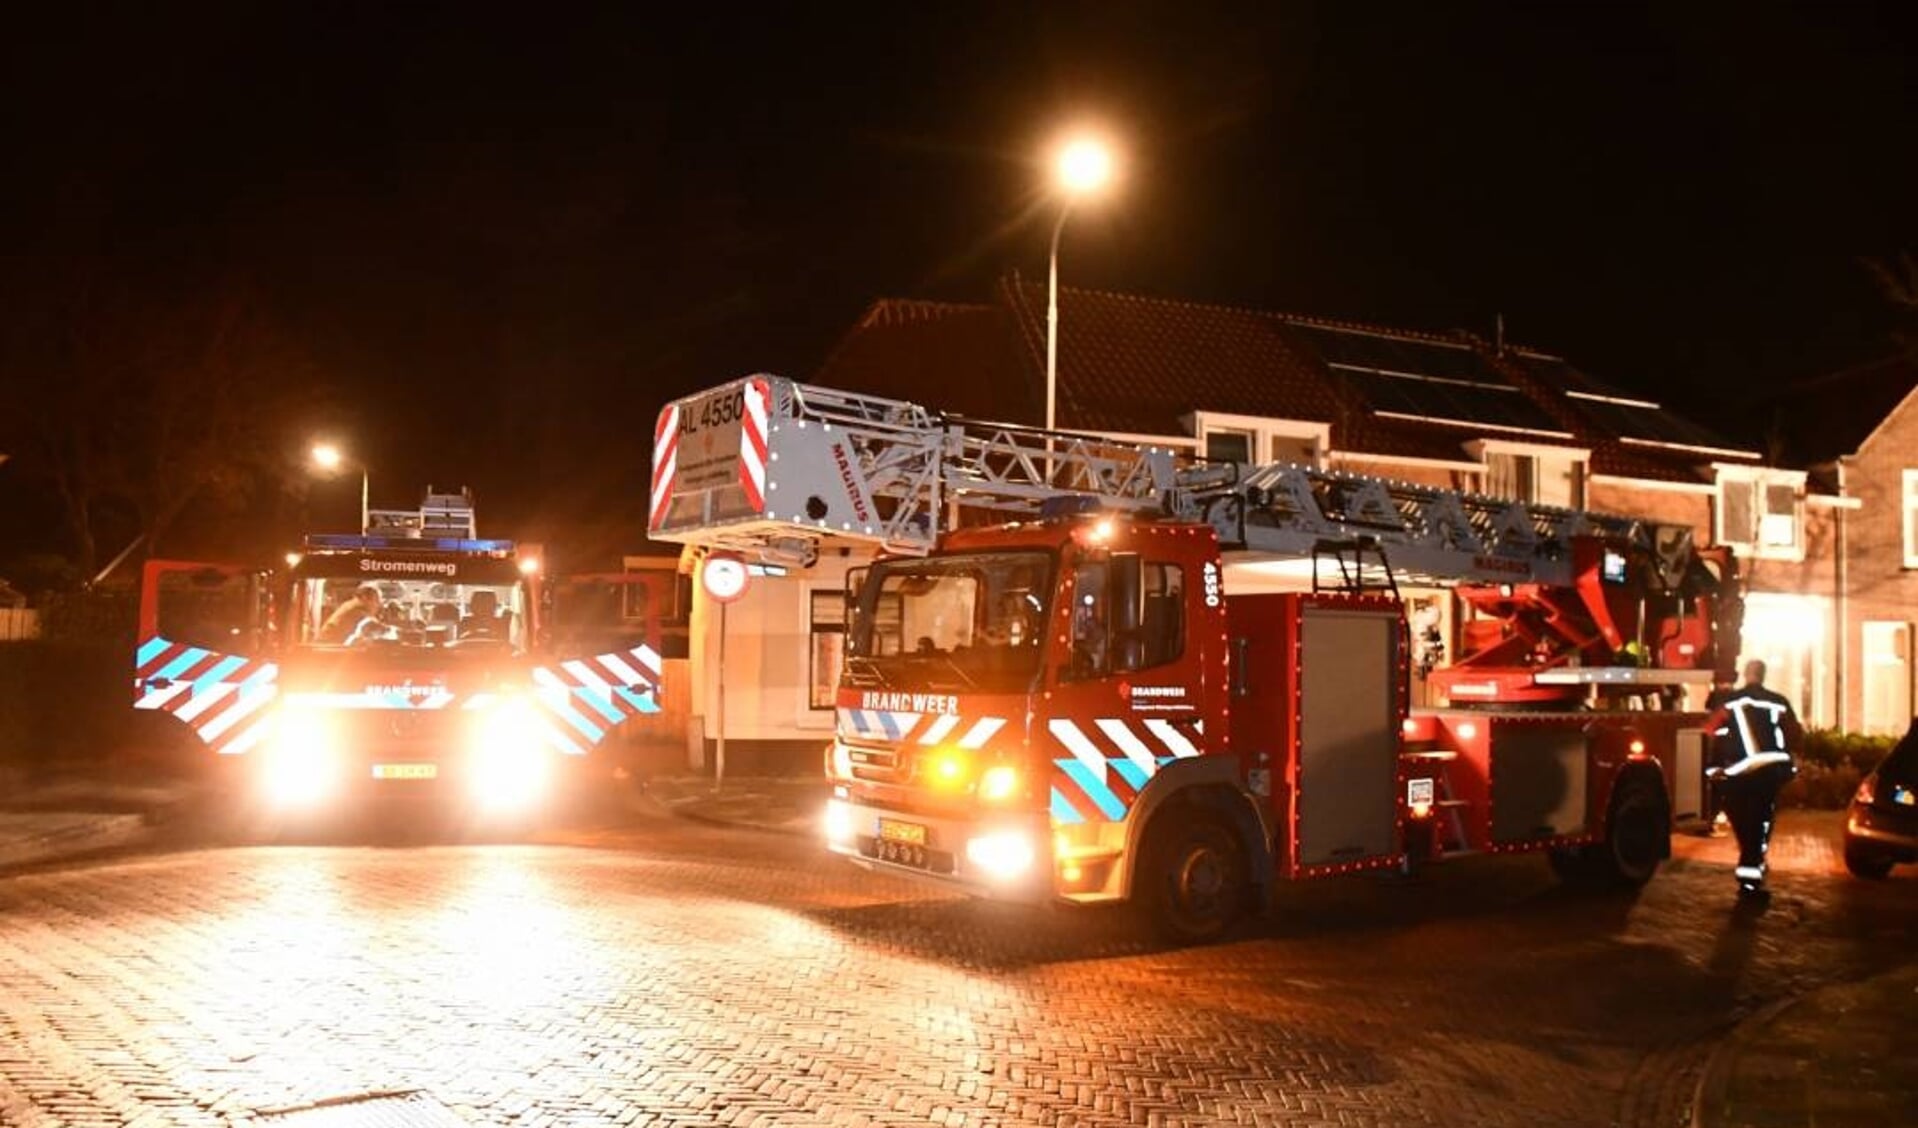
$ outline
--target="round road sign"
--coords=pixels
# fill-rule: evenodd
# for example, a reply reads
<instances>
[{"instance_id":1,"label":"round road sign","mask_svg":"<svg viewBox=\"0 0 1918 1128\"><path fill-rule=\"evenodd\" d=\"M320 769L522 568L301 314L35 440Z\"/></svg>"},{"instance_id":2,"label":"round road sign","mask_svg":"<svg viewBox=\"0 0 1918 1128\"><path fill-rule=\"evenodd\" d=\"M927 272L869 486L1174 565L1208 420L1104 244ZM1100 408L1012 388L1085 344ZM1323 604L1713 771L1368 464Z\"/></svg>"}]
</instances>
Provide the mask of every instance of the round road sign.
<instances>
[{"instance_id":1,"label":"round road sign","mask_svg":"<svg viewBox=\"0 0 1918 1128\"><path fill-rule=\"evenodd\" d=\"M725 552L715 552L707 556L701 565L701 583L708 596L720 603L729 603L739 598L748 587L749 573L746 563L737 555Z\"/></svg>"}]
</instances>

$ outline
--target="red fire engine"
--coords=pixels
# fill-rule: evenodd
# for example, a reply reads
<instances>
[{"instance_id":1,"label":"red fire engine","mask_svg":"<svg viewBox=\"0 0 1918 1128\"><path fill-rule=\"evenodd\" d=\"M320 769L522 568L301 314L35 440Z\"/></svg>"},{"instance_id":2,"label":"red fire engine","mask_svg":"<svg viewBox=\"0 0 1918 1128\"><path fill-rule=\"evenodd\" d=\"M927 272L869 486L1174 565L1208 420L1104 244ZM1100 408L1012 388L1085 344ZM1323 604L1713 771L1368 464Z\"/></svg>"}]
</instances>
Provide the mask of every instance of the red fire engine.
<instances>
[{"instance_id":1,"label":"red fire engine","mask_svg":"<svg viewBox=\"0 0 1918 1128\"><path fill-rule=\"evenodd\" d=\"M830 538L878 545L881 554L848 590L851 615L829 766L828 847L862 864L1019 900L1136 901L1175 939L1217 937L1282 880L1403 867L1451 853L1542 851L1565 876L1643 883L1668 855L1677 748L1702 719L1676 708L1685 684L1705 682L1736 653L1735 563L1721 550L1695 550L1685 530L1301 466L1204 463L1151 447L944 417L917 405L756 376L666 406L656 436L653 536L803 565ZM1408 708L1412 648L1397 583L1452 587L1478 617L1463 629L1463 658L1431 676L1453 707ZM1281 562L1300 571L1302 591L1234 592L1235 578Z\"/></svg>"},{"instance_id":2,"label":"red fire engine","mask_svg":"<svg viewBox=\"0 0 1918 1128\"><path fill-rule=\"evenodd\" d=\"M456 794L480 813L519 814L539 803L558 764L589 751L626 718L655 711L661 659L651 643L565 661L547 654L540 555L506 540L477 538L470 495L429 493L420 510L373 510L364 533L310 535L282 569L268 572L159 559L145 565L135 668L135 706L171 715L221 755L245 756L265 799L282 812L310 811L372 796Z\"/></svg>"}]
</instances>

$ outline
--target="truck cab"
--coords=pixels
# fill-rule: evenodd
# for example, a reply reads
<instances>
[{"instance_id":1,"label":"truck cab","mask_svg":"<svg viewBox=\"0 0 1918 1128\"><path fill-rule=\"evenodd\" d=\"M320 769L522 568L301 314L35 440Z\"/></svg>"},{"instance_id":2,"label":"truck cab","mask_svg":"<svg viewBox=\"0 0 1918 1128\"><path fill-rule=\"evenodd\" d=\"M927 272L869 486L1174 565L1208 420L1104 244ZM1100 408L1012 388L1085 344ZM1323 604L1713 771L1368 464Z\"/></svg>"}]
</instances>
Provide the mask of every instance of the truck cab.
<instances>
[{"instance_id":1,"label":"truck cab","mask_svg":"<svg viewBox=\"0 0 1918 1128\"><path fill-rule=\"evenodd\" d=\"M1127 839L1151 804L1157 777L1235 779L1239 765L1226 762L1227 659L1216 539L1209 527L1180 522L1123 520L1095 514L954 532L932 556L884 559L869 568L848 603L854 608L828 769L835 791L828 815L830 848L867 864L919 872L1001 895L1029 899L1112 900L1126 894Z\"/></svg>"},{"instance_id":2,"label":"truck cab","mask_svg":"<svg viewBox=\"0 0 1918 1128\"><path fill-rule=\"evenodd\" d=\"M274 730L262 757L263 784L278 803L291 806L320 803L351 787L387 796L455 789L486 810L510 809L538 801L551 768L540 719L530 700L541 625L536 558L521 557L510 540L316 536L290 561L280 594L278 703Z\"/></svg>"}]
</instances>

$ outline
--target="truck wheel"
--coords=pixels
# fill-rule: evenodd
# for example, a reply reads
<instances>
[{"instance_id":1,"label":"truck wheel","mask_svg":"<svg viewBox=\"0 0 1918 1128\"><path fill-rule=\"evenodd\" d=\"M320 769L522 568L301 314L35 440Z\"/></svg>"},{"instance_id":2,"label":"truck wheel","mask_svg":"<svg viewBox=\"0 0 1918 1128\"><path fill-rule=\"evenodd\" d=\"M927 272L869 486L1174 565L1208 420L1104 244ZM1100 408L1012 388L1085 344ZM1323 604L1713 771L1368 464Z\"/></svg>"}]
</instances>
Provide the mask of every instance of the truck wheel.
<instances>
[{"instance_id":1,"label":"truck wheel","mask_svg":"<svg viewBox=\"0 0 1918 1128\"><path fill-rule=\"evenodd\" d=\"M1844 861L1847 869L1855 876L1870 880L1880 880L1888 877L1893 866L1892 860L1884 855L1873 852L1851 841L1847 841L1844 851Z\"/></svg>"},{"instance_id":2,"label":"truck wheel","mask_svg":"<svg viewBox=\"0 0 1918 1128\"><path fill-rule=\"evenodd\" d=\"M1162 938L1178 944L1206 943L1224 936L1241 918L1247 908L1249 893L1246 853L1233 828L1204 810L1187 808L1163 813L1148 830L1141 860L1142 867L1134 897Z\"/></svg>"},{"instance_id":3,"label":"truck wheel","mask_svg":"<svg viewBox=\"0 0 1918 1128\"><path fill-rule=\"evenodd\" d=\"M1553 874L1561 881L1569 885L1589 885L1598 877L1592 849L1581 847L1551 849L1546 856Z\"/></svg>"},{"instance_id":4,"label":"truck wheel","mask_svg":"<svg viewBox=\"0 0 1918 1128\"><path fill-rule=\"evenodd\" d=\"M1612 802L1605 841L1597 848L1594 860L1599 876L1612 883L1629 886L1641 886L1650 880L1669 851L1670 823L1667 805L1660 791L1642 783L1628 783Z\"/></svg>"}]
</instances>

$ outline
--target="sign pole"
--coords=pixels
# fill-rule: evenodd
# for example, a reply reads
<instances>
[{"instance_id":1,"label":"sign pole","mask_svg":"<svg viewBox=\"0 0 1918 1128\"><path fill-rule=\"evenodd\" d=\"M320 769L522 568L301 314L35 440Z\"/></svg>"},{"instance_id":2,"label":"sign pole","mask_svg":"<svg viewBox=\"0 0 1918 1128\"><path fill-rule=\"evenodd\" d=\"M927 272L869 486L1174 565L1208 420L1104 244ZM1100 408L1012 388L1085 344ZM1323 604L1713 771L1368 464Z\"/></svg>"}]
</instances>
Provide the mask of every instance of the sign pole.
<instances>
[{"instance_id":1,"label":"sign pole","mask_svg":"<svg viewBox=\"0 0 1918 1128\"><path fill-rule=\"evenodd\" d=\"M726 759L726 743L725 652L727 629L727 610L729 601L721 601L719 605L718 669L717 686L716 748L714 794L719 793L723 785Z\"/></svg>"},{"instance_id":2,"label":"sign pole","mask_svg":"<svg viewBox=\"0 0 1918 1128\"><path fill-rule=\"evenodd\" d=\"M713 791L717 794L723 785L725 766L725 739L726 717L725 688L725 655L728 604L743 594L749 582L750 570L742 558L733 553L713 552L704 559L700 573L702 587L719 609L715 698L716 710L715 727L715 771Z\"/></svg>"}]
</instances>

